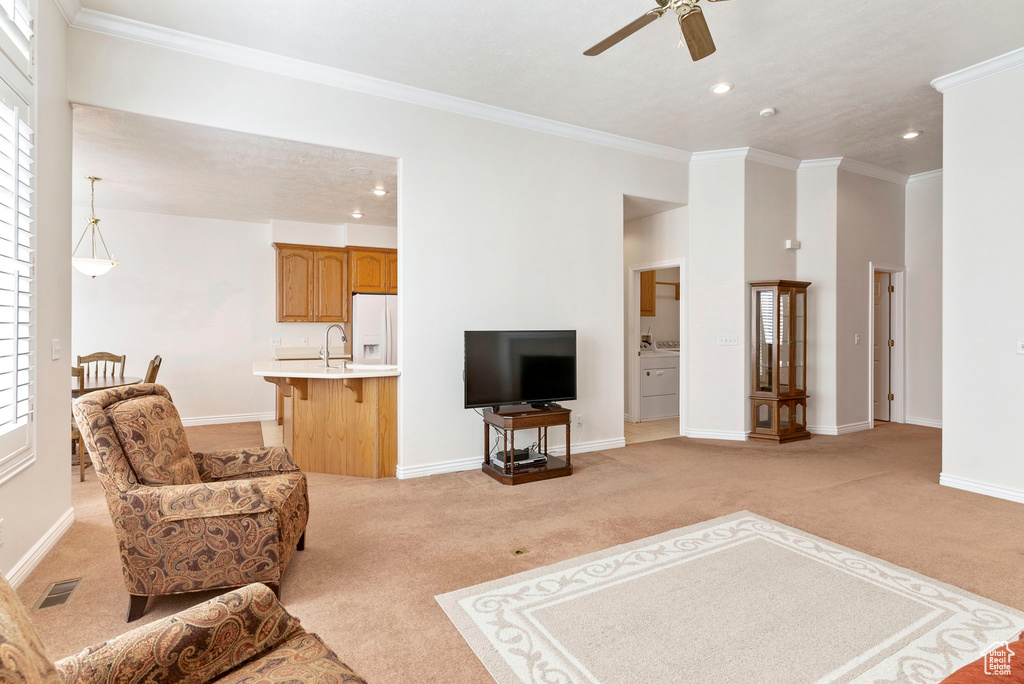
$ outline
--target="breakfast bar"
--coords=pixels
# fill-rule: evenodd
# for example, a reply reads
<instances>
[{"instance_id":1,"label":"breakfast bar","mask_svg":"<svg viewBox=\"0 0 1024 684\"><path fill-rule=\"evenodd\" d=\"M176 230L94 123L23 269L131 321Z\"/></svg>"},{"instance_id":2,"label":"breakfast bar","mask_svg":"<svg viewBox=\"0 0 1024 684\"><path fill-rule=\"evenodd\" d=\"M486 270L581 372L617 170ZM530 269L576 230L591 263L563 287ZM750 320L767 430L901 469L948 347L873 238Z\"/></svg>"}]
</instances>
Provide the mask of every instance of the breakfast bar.
<instances>
[{"instance_id":1,"label":"breakfast bar","mask_svg":"<svg viewBox=\"0 0 1024 684\"><path fill-rule=\"evenodd\" d=\"M253 373L278 386L284 398L283 417L284 442L299 467L305 471L371 478L394 477L397 465L397 378L400 374L397 366L350 363L346 361L331 362L338 366L324 369L322 361L273 361L254 363Z\"/></svg>"}]
</instances>

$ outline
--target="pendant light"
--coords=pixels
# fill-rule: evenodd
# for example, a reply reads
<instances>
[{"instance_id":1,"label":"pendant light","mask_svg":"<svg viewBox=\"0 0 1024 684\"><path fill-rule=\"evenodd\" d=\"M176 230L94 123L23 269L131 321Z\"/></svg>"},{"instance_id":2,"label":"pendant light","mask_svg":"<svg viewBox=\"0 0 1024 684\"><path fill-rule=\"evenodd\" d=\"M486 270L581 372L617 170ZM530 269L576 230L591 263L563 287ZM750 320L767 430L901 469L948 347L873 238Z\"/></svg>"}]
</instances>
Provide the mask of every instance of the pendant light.
<instances>
[{"instance_id":1,"label":"pendant light","mask_svg":"<svg viewBox=\"0 0 1024 684\"><path fill-rule=\"evenodd\" d=\"M87 225L73 251L72 260L73 266L84 274L93 278L104 274L119 263L117 259L113 258L108 249L99 228L99 220L95 215L95 184L100 178L91 176L86 178L91 182L91 210ZM87 234L90 234L91 252L89 257L76 257L78 250ZM105 259L97 258L97 237L106 255Z\"/></svg>"}]
</instances>

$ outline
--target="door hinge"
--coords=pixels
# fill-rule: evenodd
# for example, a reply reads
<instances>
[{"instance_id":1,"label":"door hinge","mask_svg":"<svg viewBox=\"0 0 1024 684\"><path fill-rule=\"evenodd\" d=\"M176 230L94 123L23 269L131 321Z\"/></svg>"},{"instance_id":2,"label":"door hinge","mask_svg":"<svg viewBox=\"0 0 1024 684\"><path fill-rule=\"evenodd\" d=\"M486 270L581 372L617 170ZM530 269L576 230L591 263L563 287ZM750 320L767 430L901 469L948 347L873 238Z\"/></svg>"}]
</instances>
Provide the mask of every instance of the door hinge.
<instances>
[{"instance_id":1,"label":"door hinge","mask_svg":"<svg viewBox=\"0 0 1024 684\"><path fill-rule=\"evenodd\" d=\"M889 293L893 293L895 292L895 288L893 285L889 285L891 286L888 286L888 291Z\"/></svg>"},{"instance_id":2,"label":"door hinge","mask_svg":"<svg viewBox=\"0 0 1024 684\"><path fill-rule=\"evenodd\" d=\"M890 347L894 347L895 345L895 341L891 339L889 340L888 341L888 346Z\"/></svg>"},{"instance_id":3,"label":"door hinge","mask_svg":"<svg viewBox=\"0 0 1024 684\"><path fill-rule=\"evenodd\" d=\"M887 396L888 401L894 401L895 397L894 398L894 394L890 393Z\"/></svg>"}]
</instances>

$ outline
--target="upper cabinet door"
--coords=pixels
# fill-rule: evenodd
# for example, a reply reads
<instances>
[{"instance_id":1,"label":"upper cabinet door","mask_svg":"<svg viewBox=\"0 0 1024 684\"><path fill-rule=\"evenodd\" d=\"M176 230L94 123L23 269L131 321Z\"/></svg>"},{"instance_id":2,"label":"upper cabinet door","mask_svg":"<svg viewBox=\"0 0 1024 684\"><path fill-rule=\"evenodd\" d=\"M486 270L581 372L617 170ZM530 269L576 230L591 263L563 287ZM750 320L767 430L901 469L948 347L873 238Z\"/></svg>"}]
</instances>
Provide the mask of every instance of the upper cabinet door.
<instances>
[{"instance_id":1,"label":"upper cabinet door","mask_svg":"<svg viewBox=\"0 0 1024 684\"><path fill-rule=\"evenodd\" d=\"M315 320L322 322L347 322L349 318L348 254L340 250L317 250L315 254L316 274L316 287Z\"/></svg>"},{"instance_id":2,"label":"upper cabinet door","mask_svg":"<svg viewBox=\"0 0 1024 684\"><path fill-rule=\"evenodd\" d=\"M656 271L644 271L640 273L640 315L652 317L656 315Z\"/></svg>"},{"instance_id":3,"label":"upper cabinet door","mask_svg":"<svg viewBox=\"0 0 1024 684\"><path fill-rule=\"evenodd\" d=\"M355 249L349 250L351 273L351 289L353 293L387 293L387 269L385 252L379 251L362 251Z\"/></svg>"},{"instance_id":4,"label":"upper cabinet door","mask_svg":"<svg viewBox=\"0 0 1024 684\"><path fill-rule=\"evenodd\" d=\"M398 294L398 260L397 251L391 251L386 253L387 279L387 292L391 294Z\"/></svg>"},{"instance_id":5,"label":"upper cabinet door","mask_svg":"<svg viewBox=\"0 0 1024 684\"><path fill-rule=\"evenodd\" d=\"M288 247L279 247L277 254L277 321L282 322L309 321L313 320L314 310L314 254L311 249Z\"/></svg>"}]
</instances>

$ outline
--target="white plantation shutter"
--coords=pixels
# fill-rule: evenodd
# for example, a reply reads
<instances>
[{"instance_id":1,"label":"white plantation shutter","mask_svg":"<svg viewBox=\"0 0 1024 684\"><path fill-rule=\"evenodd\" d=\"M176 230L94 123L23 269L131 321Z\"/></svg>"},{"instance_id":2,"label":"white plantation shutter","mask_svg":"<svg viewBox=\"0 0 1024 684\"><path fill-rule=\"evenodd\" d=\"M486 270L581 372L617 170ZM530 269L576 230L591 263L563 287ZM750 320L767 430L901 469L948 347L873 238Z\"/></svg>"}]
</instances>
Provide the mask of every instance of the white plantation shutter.
<instances>
[{"instance_id":1,"label":"white plantation shutter","mask_svg":"<svg viewBox=\"0 0 1024 684\"><path fill-rule=\"evenodd\" d=\"M0 436L4 436L27 424L31 413L34 366L33 345L33 258L34 237L32 211L33 131L19 118L19 110L0 102ZM0 459L17 445L0 443Z\"/></svg>"},{"instance_id":2,"label":"white plantation shutter","mask_svg":"<svg viewBox=\"0 0 1024 684\"><path fill-rule=\"evenodd\" d=\"M32 38L34 34L32 14L27 3L22 0L0 0L0 27L15 45L20 53L26 58L30 55Z\"/></svg>"}]
</instances>

